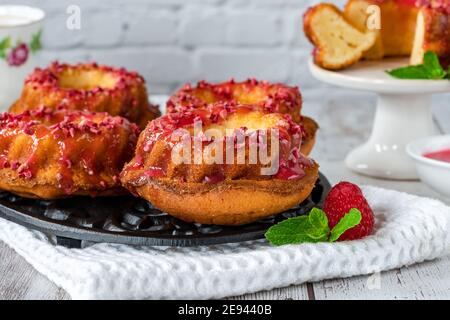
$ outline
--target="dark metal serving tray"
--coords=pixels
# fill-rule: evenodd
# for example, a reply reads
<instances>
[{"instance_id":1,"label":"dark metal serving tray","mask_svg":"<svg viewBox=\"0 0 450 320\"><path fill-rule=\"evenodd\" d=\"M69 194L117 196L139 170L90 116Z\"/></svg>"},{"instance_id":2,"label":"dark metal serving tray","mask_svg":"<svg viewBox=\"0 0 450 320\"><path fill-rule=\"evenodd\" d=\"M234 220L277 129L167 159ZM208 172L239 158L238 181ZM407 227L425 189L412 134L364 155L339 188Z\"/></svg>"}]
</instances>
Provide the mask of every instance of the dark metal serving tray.
<instances>
[{"instance_id":1,"label":"dark metal serving tray","mask_svg":"<svg viewBox=\"0 0 450 320\"><path fill-rule=\"evenodd\" d=\"M247 225L231 227L227 226L205 225L194 223L186 223L154 208L148 201L130 196L102 198L77 197L50 201L23 198L7 192L0 192L0 216L29 228L39 230L51 235L55 235L58 244L74 248L81 248L82 241L118 243L136 245L159 246L196 246L247 241L263 238L266 230L271 226L285 219L307 213L314 207L321 207L325 197L331 188L327 178L321 174L313 191L309 197L299 205L276 216L269 217Z\"/></svg>"}]
</instances>

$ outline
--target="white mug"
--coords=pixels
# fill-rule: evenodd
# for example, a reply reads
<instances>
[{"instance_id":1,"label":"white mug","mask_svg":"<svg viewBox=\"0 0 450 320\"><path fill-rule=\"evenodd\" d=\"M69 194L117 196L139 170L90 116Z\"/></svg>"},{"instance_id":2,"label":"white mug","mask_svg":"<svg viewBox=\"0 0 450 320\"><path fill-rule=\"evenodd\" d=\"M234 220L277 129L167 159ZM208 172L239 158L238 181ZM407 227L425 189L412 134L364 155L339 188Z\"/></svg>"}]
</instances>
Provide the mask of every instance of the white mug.
<instances>
[{"instance_id":1,"label":"white mug","mask_svg":"<svg viewBox=\"0 0 450 320\"><path fill-rule=\"evenodd\" d=\"M13 102L18 99L25 78L36 66L36 54L41 48L42 22L46 14L40 9L27 6L9 5L0 5L0 112L6 111Z\"/></svg>"}]
</instances>

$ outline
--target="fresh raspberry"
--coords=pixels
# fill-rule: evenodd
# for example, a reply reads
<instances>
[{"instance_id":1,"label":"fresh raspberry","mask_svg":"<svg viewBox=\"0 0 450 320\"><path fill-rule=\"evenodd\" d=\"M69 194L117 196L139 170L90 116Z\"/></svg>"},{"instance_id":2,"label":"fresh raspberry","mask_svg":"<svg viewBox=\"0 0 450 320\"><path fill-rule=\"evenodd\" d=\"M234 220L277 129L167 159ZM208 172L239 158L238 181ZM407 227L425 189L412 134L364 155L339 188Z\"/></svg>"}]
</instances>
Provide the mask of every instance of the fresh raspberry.
<instances>
[{"instance_id":1,"label":"fresh raspberry","mask_svg":"<svg viewBox=\"0 0 450 320\"><path fill-rule=\"evenodd\" d=\"M360 239L371 234L373 229L374 221L373 212L363 194L360 188L356 185L349 182L340 182L332 188L325 200L324 206L324 210L328 218L330 230L339 222L341 218L353 208L357 209L361 212L362 218L360 224L348 230L340 236L339 241Z\"/></svg>"}]
</instances>

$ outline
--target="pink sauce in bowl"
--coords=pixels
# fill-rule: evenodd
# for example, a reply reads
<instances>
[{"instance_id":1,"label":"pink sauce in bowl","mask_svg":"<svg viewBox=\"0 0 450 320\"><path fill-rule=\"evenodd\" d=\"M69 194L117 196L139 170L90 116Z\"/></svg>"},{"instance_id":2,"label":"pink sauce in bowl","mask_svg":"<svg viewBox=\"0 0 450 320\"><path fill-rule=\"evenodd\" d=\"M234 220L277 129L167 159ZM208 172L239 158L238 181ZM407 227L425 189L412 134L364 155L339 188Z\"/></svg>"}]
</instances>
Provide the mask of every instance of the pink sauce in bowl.
<instances>
[{"instance_id":1,"label":"pink sauce in bowl","mask_svg":"<svg viewBox=\"0 0 450 320\"><path fill-rule=\"evenodd\" d=\"M437 136L432 136L415 140L409 143L406 148L407 153L413 160L417 170L417 174L421 181L435 191L450 199L450 135L439 135Z\"/></svg>"},{"instance_id":2,"label":"pink sauce in bowl","mask_svg":"<svg viewBox=\"0 0 450 320\"><path fill-rule=\"evenodd\" d=\"M431 152L429 152L422 155L427 158L444 162L450 163L450 148L441 150L437 151Z\"/></svg>"}]
</instances>

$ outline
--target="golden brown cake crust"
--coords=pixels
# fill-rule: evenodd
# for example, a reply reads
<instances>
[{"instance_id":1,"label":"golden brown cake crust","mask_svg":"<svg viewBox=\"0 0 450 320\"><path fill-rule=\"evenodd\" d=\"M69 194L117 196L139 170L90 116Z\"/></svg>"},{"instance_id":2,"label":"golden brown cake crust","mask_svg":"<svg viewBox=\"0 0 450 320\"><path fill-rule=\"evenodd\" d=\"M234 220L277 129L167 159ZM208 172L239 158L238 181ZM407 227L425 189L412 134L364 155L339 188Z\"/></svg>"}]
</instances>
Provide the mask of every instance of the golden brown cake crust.
<instances>
[{"instance_id":1,"label":"golden brown cake crust","mask_svg":"<svg viewBox=\"0 0 450 320\"><path fill-rule=\"evenodd\" d=\"M68 197L69 195L63 192L55 183L49 182L48 183L42 182L36 179L26 180L18 177L13 170L4 170L0 170L0 189L5 190L26 198L45 199L55 199ZM77 186L77 190L73 192L70 196L93 196L97 197L110 196L116 196L130 194L126 189L119 185L109 187L105 190L97 189L92 184L86 183L79 183Z\"/></svg>"},{"instance_id":2,"label":"golden brown cake crust","mask_svg":"<svg viewBox=\"0 0 450 320\"><path fill-rule=\"evenodd\" d=\"M71 110L88 110L94 112L106 112L114 116L122 116L144 128L148 122L160 115L158 108L149 103L144 79L137 73L111 67L98 65L94 63L71 65L55 62L45 69L37 68L32 74L27 77L21 96L11 107L9 111L18 114L26 110L32 110L44 106L55 109L61 106Z\"/></svg>"},{"instance_id":3,"label":"golden brown cake crust","mask_svg":"<svg viewBox=\"0 0 450 320\"><path fill-rule=\"evenodd\" d=\"M180 113L170 113L151 122L140 136L134 157L124 168L121 174L122 184L133 193L150 201L158 208L186 221L232 225L248 223L262 217L278 213L301 202L311 191L318 176L318 165L299 152L302 136L302 126L292 121L289 115L263 112L260 107L240 106L231 106L227 104L216 104L203 108L193 109ZM183 129L187 136L186 142L194 142L212 127L218 130L232 129L232 133L220 137L219 141L232 137L231 149L242 148L242 144L233 138L236 131L246 133L250 136L257 130L278 129L279 135L268 140L265 149L269 151L275 138L279 141L280 149L275 154L279 162L271 173L263 174L261 168L268 168L258 158L256 163L249 163L251 143L245 139L243 163L238 163L235 152L233 162L207 163L204 159L199 163L174 163L173 152L177 147L171 138L174 132ZM192 136L192 127L196 123L202 123L205 132ZM228 148L222 144L223 153L220 157L225 160ZM194 159L195 146L189 154L188 160ZM214 142L206 139L202 147L207 147ZM316 128L316 123L310 119L308 127Z\"/></svg>"},{"instance_id":4,"label":"golden brown cake crust","mask_svg":"<svg viewBox=\"0 0 450 320\"><path fill-rule=\"evenodd\" d=\"M300 149L301 153L307 156L311 153L314 146L316 142L316 135L318 128L319 130L319 125L311 118L303 116L301 122L305 130L305 135L302 141L301 147Z\"/></svg>"},{"instance_id":5,"label":"golden brown cake crust","mask_svg":"<svg viewBox=\"0 0 450 320\"><path fill-rule=\"evenodd\" d=\"M119 175L124 163L132 157L139 130L136 125L121 117L112 117L105 113L90 113L86 111L77 111L61 109L57 110L46 108L41 108L37 110L26 111L18 115L7 113L0 114L0 188L26 197L35 198L51 199L79 195L99 196L124 194L125 190L120 183Z\"/></svg>"},{"instance_id":6,"label":"golden brown cake crust","mask_svg":"<svg viewBox=\"0 0 450 320\"><path fill-rule=\"evenodd\" d=\"M301 179L295 180L246 180L228 181L212 185L201 183L179 183L169 180L155 180L132 189L136 194L150 201L153 205L182 220L189 222L196 222L206 224L229 225L242 225L282 212L300 203L310 195L318 177L318 164L306 169L306 176Z\"/></svg>"}]
</instances>

